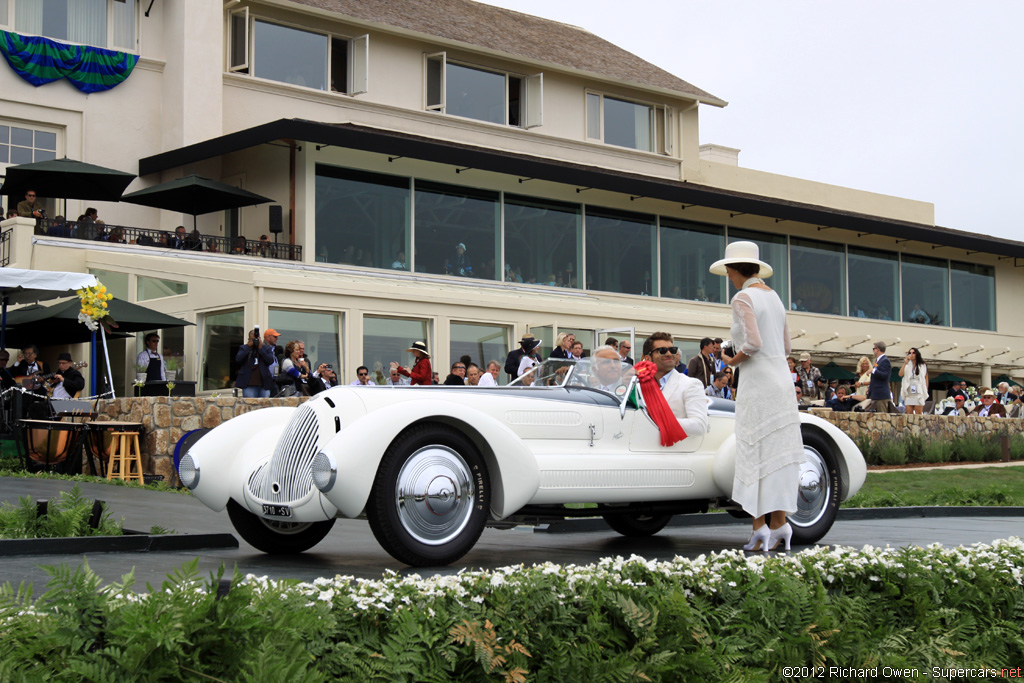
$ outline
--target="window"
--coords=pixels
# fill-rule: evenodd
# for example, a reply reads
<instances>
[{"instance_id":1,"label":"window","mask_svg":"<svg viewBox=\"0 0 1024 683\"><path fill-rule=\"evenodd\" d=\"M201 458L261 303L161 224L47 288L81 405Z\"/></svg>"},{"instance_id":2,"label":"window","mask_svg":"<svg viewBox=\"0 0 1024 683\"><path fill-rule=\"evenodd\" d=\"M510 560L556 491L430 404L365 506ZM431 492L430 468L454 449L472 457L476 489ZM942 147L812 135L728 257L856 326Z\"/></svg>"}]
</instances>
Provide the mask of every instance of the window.
<instances>
[{"instance_id":1,"label":"window","mask_svg":"<svg viewBox=\"0 0 1024 683\"><path fill-rule=\"evenodd\" d=\"M125 301L131 301L130 290L130 276L126 273L89 268L89 273L95 276L100 283L106 287L108 292L113 295L118 299Z\"/></svg>"},{"instance_id":2,"label":"window","mask_svg":"<svg viewBox=\"0 0 1024 683\"><path fill-rule=\"evenodd\" d=\"M504 203L505 263L502 278L508 282L545 284L551 286L583 288L578 279L582 257L582 210L580 205L564 203L506 194Z\"/></svg>"},{"instance_id":3,"label":"window","mask_svg":"<svg viewBox=\"0 0 1024 683\"><path fill-rule=\"evenodd\" d=\"M250 21L248 8L232 11L229 17L228 70L237 73L249 73L256 77L326 91L344 93L352 95L366 92L368 84L368 35L350 39L254 18Z\"/></svg>"},{"instance_id":4,"label":"window","mask_svg":"<svg viewBox=\"0 0 1024 683\"><path fill-rule=\"evenodd\" d=\"M492 123L526 128L530 128L542 125L543 108L542 91L543 74L526 77L446 61L446 53L426 54L426 109Z\"/></svg>"},{"instance_id":5,"label":"window","mask_svg":"<svg viewBox=\"0 0 1024 683\"><path fill-rule=\"evenodd\" d=\"M185 367L184 338L185 334L184 327L146 330L136 334L135 343L135 351L131 358L132 370L130 377L134 378L136 372L146 372L144 368L140 370L135 364L139 354L146 350L145 337L151 332L157 333L160 338L158 349L164 359L165 363L178 371L177 379L182 379L195 373L183 374L186 370L191 371L191 369ZM129 386L130 391L134 388Z\"/></svg>"},{"instance_id":6,"label":"window","mask_svg":"<svg viewBox=\"0 0 1024 683\"><path fill-rule=\"evenodd\" d=\"M379 385L384 384L389 377L390 362L394 361L407 368L411 368L414 362L411 352L407 351L413 342L419 340L426 342L434 371L440 372L439 360L429 335L429 324L427 320L377 317L366 316L363 320L363 349L362 364L369 368L371 379ZM345 383L339 376L339 383Z\"/></svg>"},{"instance_id":7,"label":"window","mask_svg":"<svg viewBox=\"0 0 1024 683\"><path fill-rule=\"evenodd\" d=\"M246 333L244 329L244 311L240 309L205 314L200 316L200 332L202 341L201 354L202 361L198 380L200 384L199 390L204 391L230 389L234 383L238 367L234 362L235 356L241 344L245 342Z\"/></svg>"},{"instance_id":8,"label":"window","mask_svg":"<svg viewBox=\"0 0 1024 683\"><path fill-rule=\"evenodd\" d=\"M730 229L728 231L728 242L743 241L751 241L758 245L761 260L773 267L773 275L766 283L778 293L784 305L790 306L789 299L789 275L787 245L787 237L739 229ZM729 284L729 301L737 291Z\"/></svg>"},{"instance_id":9,"label":"window","mask_svg":"<svg viewBox=\"0 0 1024 683\"><path fill-rule=\"evenodd\" d=\"M903 255L901 260L902 284L902 319L909 322L945 326L949 324L949 270L947 261L915 256Z\"/></svg>"},{"instance_id":10,"label":"window","mask_svg":"<svg viewBox=\"0 0 1024 683\"><path fill-rule=\"evenodd\" d=\"M709 267L724 254L725 237L723 228L669 218L661 218L660 225L661 296L679 299L686 299L698 301L724 302L726 278L710 274Z\"/></svg>"},{"instance_id":11,"label":"window","mask_svg":"<svg viewBox=\"0 0 1024 683\"><path fill-rule=\"evenodd\" d=\"M628 101L598 93L587 92L586 97L586 134L588 139L598 140L608 144L649 152L657 151L663 154L672 154L672 108Z\"/></svg>"},{"instance_id":12,"label":"window","mask_svg":"<svg viewBox=\"0 0 1024 683\"><path fill-rule=\"evenodd\" d=\"M415 195L415 272L456 275L457 276L492 280L496 279L496 258L499 251L499 193L453 186L417 180Z\"/></svg>"},{"instance_id":13,"label":"window","mask_svg":"<svg viewBox=\"0 0 1024 683\"><path fill-rule=\"evenodd\" d=\"M43 36L59 41L120 50L136 51L136 1L129 0L8 0L14 4L14 30L21 33ZM4 9L8 2L2 2L0 10Z\"/></svg>"},{"instance_id":14,"label":"window","mask_svg":"<svg viewBox=\"0 0 1024 683\"><path fill-rule=\"evenodd\" d=\"M0 123L0 164L6 164L15 165L56 159L57 137L56 132L34 129L22 126Z\"/></svg>"},{"instance_id":15,"label":"window","mask_svg":"<svg viewBox=\"0 0 1024 683\"><path fill-rule=\"evenodd\" d=\"M340 381L344 376L339 338L340 316L335 313L315 313L271 308L269 312L269 326L281 333L279 344L283 349L290 341L299 340L305 343L306 355L311 359L311 365L314 370L322 363L328 363L333 365Z\"/></svg>"},{"instance_id":16,"label":"window","mask_svg":"<svg viewBox=\"0 0 1024 683\"><path fill-rule=\"evenodd\" d=\"M951 262L951 286L952 326L995 331L995 282L994 269L990 266L955 262Z\"/></svg>"},{"instance_id":17,"label":"window","mask_svg":"<svg viewBox=\"0 0 1024 683\"><path fill-rule=\"evenodd\" d=\"M411 200L411 183L409 179L318 164L316 170L315 222L317 261L390 269L409 270L411 253L409 249Z\"/></svg>"},{"instance_id":18,"label":"window","mask_svg":"<svg viewBox=\"0 0 1024 683\"><path fill-rule=\"evenodd\" d=\"M509 341L510 330L509 326L465 323L450 323L450 352L449 357L452 362L467 354L473 362L480 366L482 370L486 370L486 364L492 360L497 360L502 367L509 352Z\"/></svg>"},{"instance_id":19,"label":"window","mask_svg":"<svg viewBox=\"0 0 1024 683\"><path fill-rule=\"evenodd\" d=\"M653 216L587 207L585 223L586 245L586 288L627 294L656 295L651 286L656 282L655 253L655 220Z\"/></svg>"},{"instance_id":20,"label":"window","mask_svg":"<svg viewBox=\"0 0 1024 683\"><path fill-rule=\"evenodd\" d=\"M846 315L846 270L845 249L843 245L796 238L790 239L790 258L792 297L791 309L795 310L834 315Z\"/></svg>"},{"instance_id":21,"label":"window","mask_svg":"<svg viewBox=\"0 0 1024 683\"><path fill-rule=\"evenodd\" d=\"M898 317L899 305L899 259L896 253L860 248L850 246L848 250L849 288L849 315L853 317L862 317L881 320L893 320Z\"/></svg>"},{"instance_id":22,"label":"window","mask_svg":"<svg viewBox=\"0 0 1024 683\"><path fill-rule=\"evenodd\" d=\"M137 276L137 301L145 301L160 298L182 295L188 293L188 284L181 282L143 276Z\"/></svg>"}]
</instances>

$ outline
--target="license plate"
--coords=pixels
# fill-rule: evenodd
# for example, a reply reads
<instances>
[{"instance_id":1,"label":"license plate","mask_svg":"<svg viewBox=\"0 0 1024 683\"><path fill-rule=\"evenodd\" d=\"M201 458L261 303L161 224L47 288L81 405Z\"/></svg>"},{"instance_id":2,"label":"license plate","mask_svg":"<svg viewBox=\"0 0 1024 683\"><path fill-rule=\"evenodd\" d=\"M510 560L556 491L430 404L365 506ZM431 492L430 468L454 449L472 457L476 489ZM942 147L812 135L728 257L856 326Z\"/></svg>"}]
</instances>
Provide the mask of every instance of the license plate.
<instances>
[{"instance_id":1,"label":"license plate","mask_svg":"<svg viewBox=\"0 0 1024 683\"><path fill-rule=\"evenodd\" d=\"M262 504L262 513L267 516L280 517L292 517L292 512L290 506L278 505L274 505Z\"/></svg>"}]
</instances>

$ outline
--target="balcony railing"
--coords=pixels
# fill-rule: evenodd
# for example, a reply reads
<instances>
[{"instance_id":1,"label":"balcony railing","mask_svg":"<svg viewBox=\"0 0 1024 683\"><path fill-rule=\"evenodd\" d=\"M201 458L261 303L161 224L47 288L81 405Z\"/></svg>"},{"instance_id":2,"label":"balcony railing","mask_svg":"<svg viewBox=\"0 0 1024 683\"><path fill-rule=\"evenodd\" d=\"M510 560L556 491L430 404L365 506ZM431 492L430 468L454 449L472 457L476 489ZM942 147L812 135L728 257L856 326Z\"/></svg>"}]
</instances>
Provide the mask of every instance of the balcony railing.
<instances>
[{"instance_id":1,"label":"balcony railing","mask_svg":"<svg viewBox=\"0 0 1024 683\"><path fill-rule=\"evenodd\" d=\"M36 234L78 240L137 245L175 250L261 257L283 260L302 261L302 246L288 243L277 244L270 241L250 240L240 236L235 238L195 233L186 233L183 239L179 239L175 234L169 231L98 223L80 223L44 219L37 221ZM3 256L7 256L9 248L9 235L4 233Z\"/></svg>"},{"instance_id":2,"label":"balcony railing","mask_svg":"<svg viewBox=\"0 0 1024 683\"><path fill-rule=\"evenodd\" d=\"M0 233L0 267L6 267L10 265L11 240L13 228L9 228Z\"/></svg>"}]
</instances>

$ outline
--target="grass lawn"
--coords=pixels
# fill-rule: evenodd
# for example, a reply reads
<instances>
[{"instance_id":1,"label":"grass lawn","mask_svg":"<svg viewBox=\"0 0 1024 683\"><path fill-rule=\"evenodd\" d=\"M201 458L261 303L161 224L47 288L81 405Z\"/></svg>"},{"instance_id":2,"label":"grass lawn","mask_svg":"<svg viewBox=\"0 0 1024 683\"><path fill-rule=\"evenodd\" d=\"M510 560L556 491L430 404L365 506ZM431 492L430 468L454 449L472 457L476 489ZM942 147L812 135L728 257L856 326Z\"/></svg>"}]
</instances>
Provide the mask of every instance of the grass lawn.
<instances>
[{"instance_id":1,"label":"grass lawn","mask_svg":"<svg viewBox=\"0 0 1024 683\"><path fill-rule=\"evenodd\" d=\"M848 501L843 503L843 507L884 507L934 505L997 505L1024 506L1024 466L1012 467L968 468L947 468L931 470L912 470L877 472L869 472L865 484L859 492Z\"/></svg>"}]
</instances>

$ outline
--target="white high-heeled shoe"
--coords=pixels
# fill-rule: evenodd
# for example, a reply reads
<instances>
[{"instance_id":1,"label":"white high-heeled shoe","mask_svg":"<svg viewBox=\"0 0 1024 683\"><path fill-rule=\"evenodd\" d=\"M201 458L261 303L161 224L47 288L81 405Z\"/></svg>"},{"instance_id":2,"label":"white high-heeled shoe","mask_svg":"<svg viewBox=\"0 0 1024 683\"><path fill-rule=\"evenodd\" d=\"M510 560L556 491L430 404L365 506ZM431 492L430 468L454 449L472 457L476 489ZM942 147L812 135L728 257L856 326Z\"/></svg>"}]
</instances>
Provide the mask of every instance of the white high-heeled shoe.
<instances>
[{"instance_id":1,"label":"white high-heeled shoe","mask_svg":"<svg viewBox=\"0 0 1024 683\"><path fill-rule=\"evenodd\" d=\"M770 530L769 537L765 550L774 550L780 542L784 542L784 551L790 551L791 547L792 528L788 522L778 528Z\"/></svg>"},{"instance_id":2,"label":"white high-heeled shoe","mask_svg":"<svg viewBox=\"0 0 1024 683\"><path fill-rule=\"evenodd\" d=\"M743 550L748 551L758 551L767 552L771 533L767 524L764 524L760 527L753 530L749 542L743 546Z\"/></svg>"}]
</instances>

